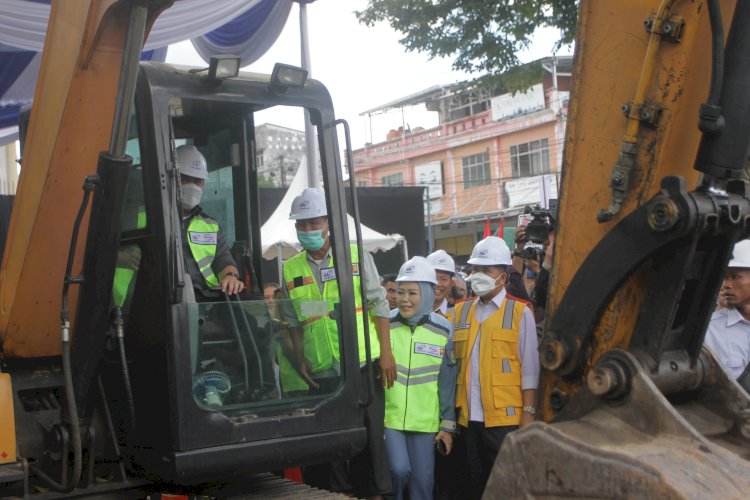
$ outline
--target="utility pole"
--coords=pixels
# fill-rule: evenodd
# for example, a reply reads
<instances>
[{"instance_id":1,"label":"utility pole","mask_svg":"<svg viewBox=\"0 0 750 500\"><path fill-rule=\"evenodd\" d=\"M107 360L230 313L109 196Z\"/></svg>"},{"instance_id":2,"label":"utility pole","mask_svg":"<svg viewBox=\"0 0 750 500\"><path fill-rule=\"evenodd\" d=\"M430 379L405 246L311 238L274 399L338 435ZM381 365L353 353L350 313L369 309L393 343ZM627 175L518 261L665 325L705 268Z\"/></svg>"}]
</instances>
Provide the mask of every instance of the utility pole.
<instances>
[{"instance_id":1,"label":"utility pole","mask_svg":"<svg viewBox=\"0 0 750 500\"><path fill-rule=\"evenodd\" d=\"M306 151L308 175L308 187L318 188L320 181L317 166L317 155L315 135L315 131L310 119L309 112L305 109L305 129ZM300 31L301 53L301 64L303 69L307 70L308 74L308 78L312 76L311 68L309 44L309 35L307 17L307 3L311 3L314 0L295 0L299 3L300 9Z\"/></svg>"},{"instance_id":2,"label":"utility pole","mask_svg":"<svg viewBox=\"0 0 750 500\"><path fill-rule=\"evenodd\" d=\"M431 203L429 193L429 187L424 187L424 195L426 207L427 217L427 232L428 254L433 252L433 240L431 218Z\"/></svg>"}]
</instances>

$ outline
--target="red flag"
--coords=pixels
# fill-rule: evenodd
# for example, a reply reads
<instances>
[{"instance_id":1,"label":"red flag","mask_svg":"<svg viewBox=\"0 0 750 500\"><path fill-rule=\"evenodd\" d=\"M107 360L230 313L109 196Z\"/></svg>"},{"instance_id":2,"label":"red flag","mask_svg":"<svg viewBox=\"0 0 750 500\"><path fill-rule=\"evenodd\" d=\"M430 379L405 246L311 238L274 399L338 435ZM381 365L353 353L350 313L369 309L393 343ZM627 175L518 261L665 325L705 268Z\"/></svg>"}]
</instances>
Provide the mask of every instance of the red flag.
<instances>
[{"instance_id":1,"label":"red flag","mask_svg":"<svg viewBox=\"0 0 750 500\"><path fill-rule=\"evenodd\" d=\"M498 222L498 229L496 235L496 236L500 238L504 238L504 219L501 217Z\"/></svg>"},{"instance_id":2,"label":"red flag","mask_svg":"<svg viewBox=\"0 0 750 500\"><path fill-rule=\"evenodd\" d=\"M487 238L487 237L491 236L491 226L489 217L487 217L486 220L484 231L483 238Z\"/></svg>"}]
</instances>

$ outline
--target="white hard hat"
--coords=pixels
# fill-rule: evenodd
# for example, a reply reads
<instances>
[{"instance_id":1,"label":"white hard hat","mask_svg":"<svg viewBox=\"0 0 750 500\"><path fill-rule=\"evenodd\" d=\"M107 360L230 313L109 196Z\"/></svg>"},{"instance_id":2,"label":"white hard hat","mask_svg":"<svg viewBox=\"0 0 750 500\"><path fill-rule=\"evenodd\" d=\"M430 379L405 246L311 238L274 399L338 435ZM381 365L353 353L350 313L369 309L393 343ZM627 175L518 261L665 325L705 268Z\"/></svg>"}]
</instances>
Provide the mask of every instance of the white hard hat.
<instances>
[{"instance_id":1,"label":"white hard hat","mask_svg":"<svg viewBox=\"0 0 750 500\"><path fill-rule=\"evenodd\" d=\"M446 252L441 249L437 250L426 257L427 261L432 264L436 271L442 271L450 273L455 275L455 263L451 256Z\"/></svg>"},{"instance_id":2,"label":"white hard hat","mask_svg":"<svg viewBox=\"0 0 750 500\"><path fill-rule=\"evenodd\" d=\"M512 256L509 248L503 239L495 236L488 236L477 243L472 251L470 258L467 262L472 265L488 266L499 265L512 265Z\"/></svg>"},{"instance_id":3,"label":"white hard hat","mask_svg":"<svg viewBox=\"0 0 750 500\"><path fill-rule=\"evenodd\" d=\"M324 195L320 190L313 188L305 188L302 193L293 200L289 217L290 220L301 220L327 216L327 212L326 203Z\"/></svg>"},{"instance_id":4,"label":"white hard hat","mask_svg":"<svg viewBox=\"0 0 750 500\"><path fill-rule=\"evenodd\" d=\"M194 145L182 145L176 148L176 160L178 169L181 175L185 175L204 180L208 178L208 172L207 163L204 156L198 150Z\"/></svg>"},{"instance_id":5,"label":"white hard hat","mask_svg":"<svg viewBox=\"0 0 750 500\"><path fill-rule=\"evenodd\" d=\"M400 269L395 282L407 281L422 282L428 282L437 285L437 278L435 269L424 257L416 256L404 263Z\"/></svg>"},{"instance_id":6,"label":"white hard hat","mask_svg":"<svg viewBox=\"0 0 750 500\"><path fill-rule=\"evenodd\" d=\"M733 251L731 260L729 262L727 267L732 268L750 268L750 240L742 240L735 244Z\"/></svg>"}]
</instances>

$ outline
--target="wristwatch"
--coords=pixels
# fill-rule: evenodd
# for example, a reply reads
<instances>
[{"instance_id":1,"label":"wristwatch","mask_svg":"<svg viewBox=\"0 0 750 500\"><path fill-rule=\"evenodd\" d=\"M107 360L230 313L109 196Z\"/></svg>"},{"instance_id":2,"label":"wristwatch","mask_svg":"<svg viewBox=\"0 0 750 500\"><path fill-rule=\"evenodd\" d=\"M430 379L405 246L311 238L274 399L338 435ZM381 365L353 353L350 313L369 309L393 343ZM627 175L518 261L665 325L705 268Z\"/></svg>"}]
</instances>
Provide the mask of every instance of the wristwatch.
<instances>
[{"instance_id":1,"label":"wristwatch","mask_svg":"<svg viewBox=\"0 0 750 500\"><path fill-rule=\"evenodd\" d=\"M224 277L228 276L232 276L238 279L239 279L239 275L236 273L232 272L229 272L225 273Z\"/></svg>"},{"instance_id":2,"label":"wristwatch","mask_svg":"<svg viewBox=\"0 0 750 500\"><path fill-rule=\"evenodd\" d=\"M534 416L536 413L536 408L533 406L523 406L522 408L522 412Z\"/></svg>"}]
</instances>

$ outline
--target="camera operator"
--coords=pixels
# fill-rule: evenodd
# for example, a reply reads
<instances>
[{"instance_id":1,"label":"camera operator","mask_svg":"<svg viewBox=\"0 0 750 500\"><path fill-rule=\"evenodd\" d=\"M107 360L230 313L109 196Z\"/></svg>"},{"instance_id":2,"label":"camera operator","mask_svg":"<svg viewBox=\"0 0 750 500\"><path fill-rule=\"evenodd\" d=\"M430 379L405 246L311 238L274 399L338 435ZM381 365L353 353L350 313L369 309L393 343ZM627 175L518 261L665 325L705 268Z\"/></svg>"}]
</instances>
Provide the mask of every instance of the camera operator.
<instances>
[{"instance_id":1,"label":"camera operator","mask_svg":"<svg viewBox=\"0 0 750 500\"><path fill-rule=\"evenodd\" d=\"M530 294L534 309L534 313L539 336L543 331L552 260L554 241L554 228L550 222L546 239L542 244L544 250L537 256L531 256L529 250L525 248L528 239L526 227L522 226L517 229L516 236L516 246L513 255L513 267L521 273L528 269L537 273L533 288ZM542 264L535 270L537 262Z\"/></svg>"},{"instance_id":2,"label":"camera operator","mask_svg":"<svg viewBox=\"0 0 750 500\"><path fill-rule=\"evenodd\" d=\"M533 297L533 292L535 288L535 283L541 269L545 257L545 253L542 246L530 243L526 243L525 247L519 254L523 264L522 275L529 297Z\"/></svg>"}]
</instances>

